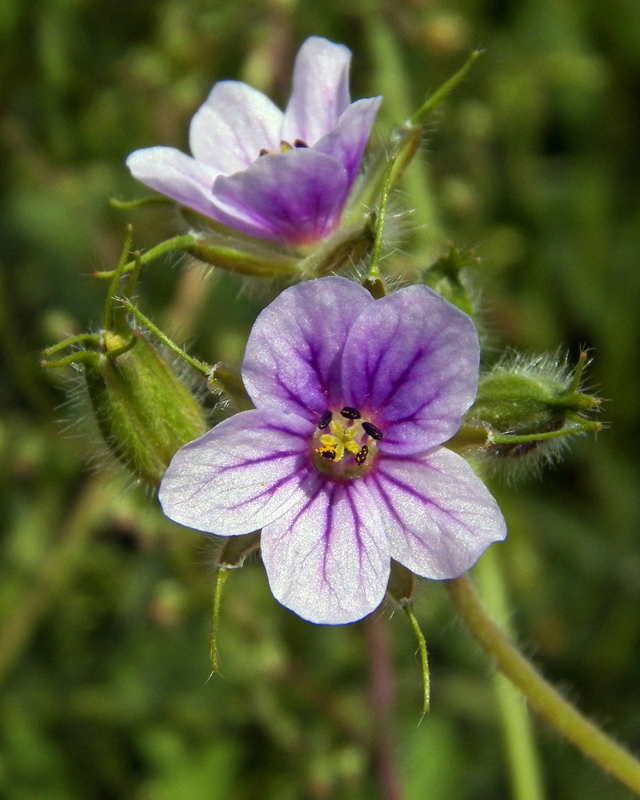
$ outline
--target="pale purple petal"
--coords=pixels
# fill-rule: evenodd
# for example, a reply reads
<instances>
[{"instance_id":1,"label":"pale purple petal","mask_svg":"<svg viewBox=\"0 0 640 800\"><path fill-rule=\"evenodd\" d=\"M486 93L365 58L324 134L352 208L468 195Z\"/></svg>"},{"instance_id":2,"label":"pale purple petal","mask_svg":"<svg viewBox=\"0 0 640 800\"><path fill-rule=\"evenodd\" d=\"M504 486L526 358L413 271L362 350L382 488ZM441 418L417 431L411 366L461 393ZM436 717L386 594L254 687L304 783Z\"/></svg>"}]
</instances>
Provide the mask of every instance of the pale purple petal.
<instances>
[{"instance_id":1,"label":"pale purple petal","mask_svg":"<svg viewBox=\"0 0 640 800\"><path fill-rule=\"evenodd\" d=\"M281 517L263 529L261 540L262 557L273 594L281 603L308 621L324 624L340 624L356 621L376 609L384 597L388 580L390 565L387 541L373 502L362 482L342 483L326 482L310 493L303 503L291 508Z\"/></svg>"},{"instance_id":2,"label":"pale purple petal","mask_svg":"<svg viewBox=\"0 0 640 800\"><path fill-rule=\"evenodd\" d=\"M134 177L149 187L206 216L215 217L215 208L212 202L211 189L216 173L212 168L173 148L165 147L153 147L135 151L128 156L126 163Z\"/></svg>"},{"instance_id":3,"label":"pale purple petal","mask_svg":"<svg viewBox=\"0 0 640 800\"><path fill-rule=\"evenodd\" d=\"M368 488L376 497L381 514L385 515L385 527L392 557L417 575L434 579L450 579L460 576L472 566L491 543L504 539L507 531L503 516L496 502L469 464L460 456L443 447L429 454L411 458L379 458L374 470L365 478Z\"/></svg>"},{"instance_id":4,"label":"pale purple petal","mask_svg":"<svg viewBox=\"0 0 640 800\"><path fill-rule=\"evenodd\" d=\"M366 144L368 140L382 97L374 97L357 101L349 106L342 115L335 129L324 136L314 145L314 149L332 156L341 162L347 171L350 185L355 180Z\"/></svg>"},{"instance_id":5,"label":"pale purple petal","mask_svg":"<svg viewBox=\"0 0 640 800\"><path fill-rule=\"evenodd\" d=\"M181 448L174 457L161 483L159 498L165 514L178 523L203 531L225 536L249 533L277 519L294 503L299 503L321 478L310 465L309 444L314 425L298 417L275 412L251 410L237 414L221 423L199 439Z\"/></svg>"},{"instance_id":6,"label":"pale purple petal","mask_svg":"<svg viewBox=\"0 0 640 800\"><path fill-rule=\"evenodd\" d=\"M323 238L337 226L349 189L346 170L335 158L305 148L261 157L248 168L229 177L219 176L213 184L213 191L217 220L246 234L261 238L295 244L311 243Z\"/></svg>"},{"instance_id":7,"label":"pale purple petal","mask_svg":"<svg viewBox=\"0 0 640 800\"><path fill-rule=\"evenodd\" d=\"M258 407L275 409L300 415L314 422L329 408L343 402L341 391L341 358L350 327L363 309L374 304L373 297L362 287L341 277L329 277L302 283L283 291L258 317L249 336L242 368L243 381L252 400Z\"/></svg>"},{"instance_id":8,"label":"pale purple petal","mask_svg":"<svg viewBox=\"0 0 640 800\"><path fill-rule=\"evenodd\" d=\"M471 319L437 293L425 286L411 286L378 300L353 322L343 357L343 381L346 404L360 409L385 434L379 445L381 453L408 454L422 452L449 439L459 428L462 416L474 401L477 390L480 352L476 329Z\"/></svg>"},{"instance_id":9,"label":"pale purple petal","mask_svg":"<svg viewBox=\"0 0 640 800\"><path fill-rule=\"evenodd\" d=\"M349 69L351 54L348 48L319 37L310 37L302 45L297 55L294 68L292 93L285 112L282 138L292 144L299 138L309 146L314 145L320 138L336 127L339 119L350 103L349 84Z\"/></svg>"},{"instance_id":10,"label":"pale purple petal","mask_svg":"<svg viewBox=\"0 0 640 800\"><path fill-rule=\"evenodd\" d=\"M228 175L246 168L257 159L262 148L279 151L283 114L264 94L246 84L235 81L224 81L215 84L207 99L192 118L190 129L190 148L195 158L214 169L216 174Z\"/></svg>"}]
</instances>

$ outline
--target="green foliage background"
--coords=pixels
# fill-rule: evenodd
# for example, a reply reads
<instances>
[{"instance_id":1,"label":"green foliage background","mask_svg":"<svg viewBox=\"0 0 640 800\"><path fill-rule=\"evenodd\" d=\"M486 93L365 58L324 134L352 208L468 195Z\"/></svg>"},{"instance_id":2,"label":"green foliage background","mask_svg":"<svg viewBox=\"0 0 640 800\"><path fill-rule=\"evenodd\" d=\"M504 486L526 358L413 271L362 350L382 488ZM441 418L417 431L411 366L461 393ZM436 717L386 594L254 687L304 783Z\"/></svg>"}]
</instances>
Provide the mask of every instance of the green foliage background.
<instances>
[{"instance_id":1,"label":"green foliage background","mask_svg":"<svg viewBox=\"0 0 640 800\"><path fill-rule=\"evenodd\" d=\"M232 576L227 585L219 646L223 673L208 682L208 633L212 580L207 539L163 520L154 500L100 469L91 474L84 467L83 442L59 422L75 413L63 405L69 385L38 369L39 350L57 340L98 324L104 287L89 274L115 265L127 221L133 222L136 247L149 247L180 229L174 213L156 209L125 215L109 207L107 198L142 195L122 163L129 151L156 143L186 148L188 121L216 79L245 79L285 104L292 57L303 38L317 33L353 48L352 95L386 94L379 131L400 120L457 69L475 45L488 52L438 114L420 163L406 179L406 205L416 209L410 250L426 260L446 237L476 250L483 260L472 276L479 291L489 361L506 345L534 353L589 346L595 359L588 378L604 398L609 430L576 443L562 465L518 486L495 485L511 534L496 551L507 578L518 638L537 663L587 712L632 748L640 749L640 580L638 458L640 243L640 5L632 0L368 0L251 0L241 3L194 0L4 0L0 6L0 453L0 503L4 529L0 562L0 795L11 800L227 800L362 799L380 797L373 761L365 626L318 629L275 604L257 560ZM455 618L441 585L423 582L415 607L430 646L434 710L419 726L419 672L407 620L396 614L388 625L396 678L396 756L408 800L512 798L489 666ZM141 307L206 359L239 361L250 324L270 294L224 275L206 279L177 259L147 268L140 289ZM536 724L547 797L616 800L630 796L541 724Z\"/></svg>"}]
</instances>

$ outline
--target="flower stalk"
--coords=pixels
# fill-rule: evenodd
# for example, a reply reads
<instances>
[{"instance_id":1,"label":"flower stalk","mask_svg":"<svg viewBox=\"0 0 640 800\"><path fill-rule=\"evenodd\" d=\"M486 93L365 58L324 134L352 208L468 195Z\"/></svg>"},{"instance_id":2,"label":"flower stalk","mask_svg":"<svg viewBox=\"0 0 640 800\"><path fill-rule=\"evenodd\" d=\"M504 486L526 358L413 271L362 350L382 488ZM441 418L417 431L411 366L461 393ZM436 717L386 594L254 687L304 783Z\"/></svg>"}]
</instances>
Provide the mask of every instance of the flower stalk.
<instances>
[{"instance_id":1,"label":"flower stalk","mask_svg":"<svg viewBox=\"0 0 640 800\"><path fill-rule=\"evenodd\" d=\"M583 715L546 681L536 669L520 652L493 620L483 605L473 585L466 576L445 582L454 605L472 635L498 668L522 694L531 706L551 725L604 770L636 793L640 794L640 762Z\"/></svg>"}]
</instances>

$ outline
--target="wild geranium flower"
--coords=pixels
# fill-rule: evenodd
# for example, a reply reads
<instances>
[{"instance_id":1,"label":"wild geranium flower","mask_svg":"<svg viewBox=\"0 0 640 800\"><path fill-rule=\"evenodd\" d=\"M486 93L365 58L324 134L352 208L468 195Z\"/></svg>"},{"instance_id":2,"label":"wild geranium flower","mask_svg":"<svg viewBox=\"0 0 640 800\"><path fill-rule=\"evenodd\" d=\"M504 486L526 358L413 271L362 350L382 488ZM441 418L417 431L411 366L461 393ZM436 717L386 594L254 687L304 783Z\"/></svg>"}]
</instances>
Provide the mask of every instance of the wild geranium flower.
<instances>
[{"instance_id":1,"label":"wild geranium flower","mask_svg":"<svg viewBox=\"0 0 640 800\"><path fill-rule=\"evenodd\" d=\"M244 234L285 244L302 245L319 241L336 228L359 166L380 101L380 96L351 103L348 82L351 53L346 47L315 36L304 42L295 61L292 93L284 114L264 94L244 83L233 81L218 82L191 121L190 134L191 157L171 147L153 147L133 152L126 161L135 178L184 205Z\"/></svg>"},{"instance_id":2,"label":"wild geranium flower","mask_svg":"<svg viewBox=\"0 0 640 800\"><path fill-rule=\"evenodd\" d=\"M178 451L162 481L159 498L166 514L181 524L223 536L245 534L261 528L262 557L273 594L284 605L311 622L334 624L353 622L375 609L384 597L392 557L418 575L434 579L455 578L470 568L489 544L506 536L505 522L495 501L464 458L440 446L455 434L476 395L479 370L479 340L471 319L425 285L407 287L377 301L362 287L341 277L327 277L289 287L260 314L250 334L242 367L243 381L257 409L237 414Z\"/></svg>"}]
</instances>

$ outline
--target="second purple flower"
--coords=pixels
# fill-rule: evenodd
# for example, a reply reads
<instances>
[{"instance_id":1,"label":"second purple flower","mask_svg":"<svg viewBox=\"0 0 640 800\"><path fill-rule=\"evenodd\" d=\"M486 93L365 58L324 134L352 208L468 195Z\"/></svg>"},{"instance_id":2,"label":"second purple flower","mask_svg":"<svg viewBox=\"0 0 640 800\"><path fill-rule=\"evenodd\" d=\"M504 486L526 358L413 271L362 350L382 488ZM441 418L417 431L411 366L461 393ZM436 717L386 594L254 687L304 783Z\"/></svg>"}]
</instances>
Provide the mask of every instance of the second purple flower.
<instances>
[{"instance_id":1,"label":"second purple flower","mask_svg":"<svg viewBox=\"0 0 640 800\"><path fill-rule=\"evenodd\" d=\"M171 147L153 147L136 151L126 160L133 177L193 210L243 234L295 247L315 243L330 234L338 225L361 160L381 100L380 96L351 103L348 84L351 53L346 47L313 36L304 42L295 61L292 93L284 114L265 95L244 83L233 81L218 82L192 120L189 139L193 158Z\"/></svg>"}]
</instances>

